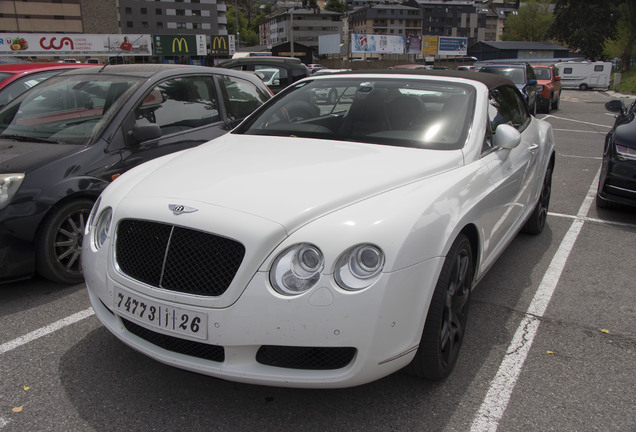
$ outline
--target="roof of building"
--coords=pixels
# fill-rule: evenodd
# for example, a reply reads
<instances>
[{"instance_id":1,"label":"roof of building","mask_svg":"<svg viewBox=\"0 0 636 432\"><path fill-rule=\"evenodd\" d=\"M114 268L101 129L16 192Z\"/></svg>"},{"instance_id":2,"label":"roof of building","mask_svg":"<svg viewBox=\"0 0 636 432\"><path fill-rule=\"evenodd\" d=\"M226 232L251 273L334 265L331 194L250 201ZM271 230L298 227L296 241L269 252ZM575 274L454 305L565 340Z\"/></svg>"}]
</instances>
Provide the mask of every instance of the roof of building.
<instances>
[{"instance_id":1,"label":"roof of building","mask_svg":"<svg viewBox=\"0 0 636 432\"><path fill-rule=\"evenodd\" d=\"M504 50L567 50L567 48L557 44L550 42L538 42L516 41L480 41L479 44L490 46L497 49Z\"/></svg>"}]
</instances>

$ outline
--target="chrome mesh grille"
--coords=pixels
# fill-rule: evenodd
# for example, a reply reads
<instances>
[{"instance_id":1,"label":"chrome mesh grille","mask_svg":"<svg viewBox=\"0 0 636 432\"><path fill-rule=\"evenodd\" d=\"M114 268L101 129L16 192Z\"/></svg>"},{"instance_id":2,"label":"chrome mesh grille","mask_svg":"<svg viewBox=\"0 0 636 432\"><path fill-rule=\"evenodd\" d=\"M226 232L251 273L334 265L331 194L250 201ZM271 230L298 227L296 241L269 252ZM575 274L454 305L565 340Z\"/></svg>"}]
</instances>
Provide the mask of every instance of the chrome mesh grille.
<instances>
[{"instance_id":1,"label":"chrome mesh grille","mask_svg":"<svg viewBox=\"0 0 636 432\"><path fill-rule=\"evenodd\" d=\"M139 281L153 286L184 293L208 296L219 296L224 293L232 281L244 257L245 249L242 244L234 240L186 228L161 223L130 219L125 219L118 223L115 249L117 265L123 273Z\"/></svg>"}]
</instances>

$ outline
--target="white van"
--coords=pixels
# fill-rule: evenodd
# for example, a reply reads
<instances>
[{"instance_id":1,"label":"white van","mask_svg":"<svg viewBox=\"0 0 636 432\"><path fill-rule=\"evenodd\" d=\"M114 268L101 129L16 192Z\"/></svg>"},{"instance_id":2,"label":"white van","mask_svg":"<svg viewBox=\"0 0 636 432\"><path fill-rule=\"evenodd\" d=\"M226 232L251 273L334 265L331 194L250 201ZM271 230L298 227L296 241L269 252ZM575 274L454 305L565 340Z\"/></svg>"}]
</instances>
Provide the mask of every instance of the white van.
<instances>
[{"instance_id":1,"label":"white van","mask_svg":"<svg viewBox=\"0 0 636 432\"><path fill-rule=\"evenodd\" d=\"M557 63L556 65L560 72L562 88L578 88L582 90L599 87L606 88L610 86L611 73L612 69L612 62L572 61Z\"/></svg>"}]
</instances>

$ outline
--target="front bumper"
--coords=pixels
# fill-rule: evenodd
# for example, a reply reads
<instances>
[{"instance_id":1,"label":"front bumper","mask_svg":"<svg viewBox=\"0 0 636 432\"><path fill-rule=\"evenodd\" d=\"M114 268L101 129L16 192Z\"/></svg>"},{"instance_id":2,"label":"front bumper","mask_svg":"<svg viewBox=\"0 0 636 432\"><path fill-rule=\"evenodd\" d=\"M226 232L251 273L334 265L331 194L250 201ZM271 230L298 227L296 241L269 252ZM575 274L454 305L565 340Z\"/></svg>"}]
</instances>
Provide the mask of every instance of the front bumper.
<instances>
[{"instance_id":1,"label":"front bumper","mask_svg":"<svg viewBox=\"0 0 636 432\"><path fill-rule=\"evenodd\" d=\"M130 322L114 313L114 293L117 286L135 294L141 291L148 293L148 287L135 281L92 274L86 277L90 301L98 317L107 328L124 343L158 361L184 369L229 380L255 384L290 387L334 388L360 385L388 375L406 366L412 359L418 346L433 290L444 258L435 258L403 270L383 275L374 285L360 292L346 292L337 287L330 275L324 275L319 285L305 294L294 297L282 297L270 288L267 273L259 272L253 277L239 299L229 307L217 308L202 305L197 296L173 293L171 307L186 307L208 316L207 340L196 340L144 327L141 322ZM95 268L88 264L84 268Z\"/></svg>"},{"instance_id":2,"label":"front bumper","mask_svg":"<svg viewBox=\"0 0 636 432\"><path fill-rule=\"evenodd\" d=\"M624 160L613 157L604 160L600 181L599 192L599 196L606 200L625 205L636 206L636 161L632 160Z\"/></svg>"},{"instance_id":3,"label":"front bumper","mask_svg":"<svg viewBox=\"0 0 636 432\"><path fill-rule=\"evenodd\" d=\"M6 282L28 278L35 272L35 239L38 227L44 214L33 201L20 204L11 204L0 211L0 282Z\"/></svg>"}]
</instances>

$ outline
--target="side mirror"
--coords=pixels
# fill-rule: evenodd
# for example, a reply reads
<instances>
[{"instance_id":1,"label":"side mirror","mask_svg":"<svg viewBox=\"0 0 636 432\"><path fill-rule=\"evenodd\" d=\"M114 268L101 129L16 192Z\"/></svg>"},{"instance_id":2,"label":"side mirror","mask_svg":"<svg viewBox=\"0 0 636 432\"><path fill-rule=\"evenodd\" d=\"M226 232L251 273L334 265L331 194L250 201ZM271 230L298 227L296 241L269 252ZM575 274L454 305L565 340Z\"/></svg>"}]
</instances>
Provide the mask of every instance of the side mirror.
<instances>
[{"instance_id":1,"label":"side mirror","mask_svg":"<svg viewBox=\"0 0 636 432\"><path fill-rule=\"evenodd\" d=\"M274 86L278 86L280 85L280 81L279 79L275 79L272 84Z\"/></svg>"},{"instance_id":2,"label":"side mirror","mask_svg":"<svg viewBox=\"0 0 636 432\"><path fill-rule=\"evenodd\" d=\"M157 124L151 123L153 124L135 125L129 134L135 141L135 142L139 143L159 138L163 135L160 128Z\"/></svg>"},{"instance_id":3,"label":"side mirror","mask_svg":"<svg viewBox=\"0 0 636 432\"><path fill-rule=\"evenodd\" d=\"M555 81L561 81L561 77L559 76L555 76Z\"/></svg>"},{"instance_id":4,"label":"side mirror","mask_svg":"<svg viewBox=\"0 0 636 432\"><path fill-rule=\"evenodd\" d=\"M625 106L623 101L621 100L611 100L605 104L605 109L608 111L615 113L621 114L625 112Z\"/></svg>"},{"instance_id":5,"label":"side mirror","mask_svg":"<svg viewBox=\"0 0 636 432\"><path fill-rule=\"evenodd\" d=\"M513 127L509 125L505 124L500 124L496 129L494 136L494 143L495 147L502 149L512 149L516 147L520 144L521 140L521 135L519 131Z\"/></svg>"},{"instance_id":6,"label":"side mirror","mask_svg":"<svg viewBox=\"0 0 636 432\"><path fill-rule=\"evenodd\" d=\"M537 80L535 79L530 79L529 81L528 79L527 85L530 86L536 86L537 84Z\"/></svg>"}]
</instances>

